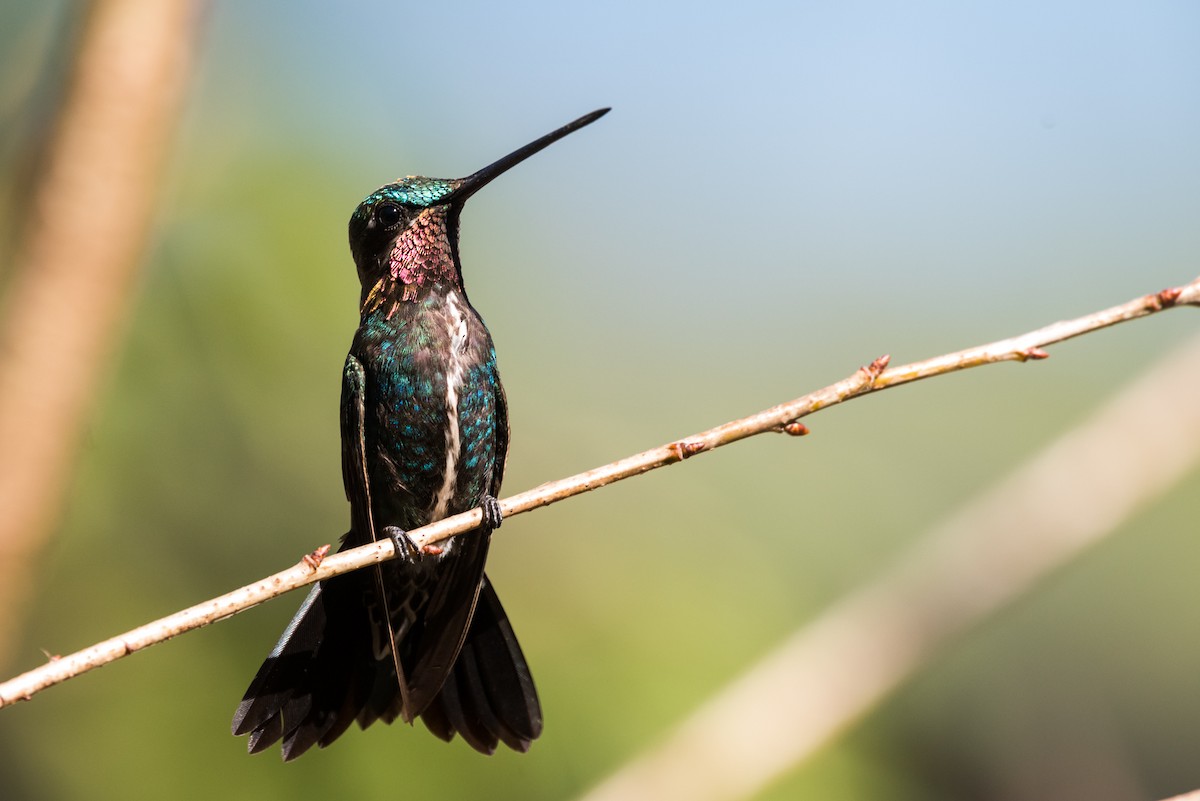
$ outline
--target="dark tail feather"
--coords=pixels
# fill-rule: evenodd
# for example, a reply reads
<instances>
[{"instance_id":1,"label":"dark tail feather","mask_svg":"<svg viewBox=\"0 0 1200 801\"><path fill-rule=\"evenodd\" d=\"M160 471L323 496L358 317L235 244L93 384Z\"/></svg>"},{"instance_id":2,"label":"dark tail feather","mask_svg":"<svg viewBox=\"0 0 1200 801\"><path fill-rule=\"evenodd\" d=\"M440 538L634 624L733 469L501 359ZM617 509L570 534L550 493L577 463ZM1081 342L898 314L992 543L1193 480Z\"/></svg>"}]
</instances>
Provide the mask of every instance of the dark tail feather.
<instances>
[{"instance_id":1,"label":"dark tail feather","mask_svg":"<svg viewBox=\"0 0 1200 801\"><path fill-rule=\"evenodd\" d=\"M261 752L281 740L284 760L294 759L316 744L324 748L356 721L364 728L378 719L391 723L400 713L400 695L391 661L376 659L372 643L370 616L361 603L350 602L364 596L357 577L344 576L319 585L308 596L251 683L232 720L234 735L249 734L248 747L251 753ZM526 751L542 730L541 710L527 664L506 615L489 581L485 576L465 642L444 685L420 716L433 734L448 742L458 732L474 749L490 755L501 741L517 751Z\"/></svg>"},{"instance_id":2,"label":"dark tail feather","mask_svg":"<svg viewBox=\"0 0 1200 801\"><path fill-rule=\"evenodd\" d=\"M541 709L527 664L511 626L490 581L485 577L468 634L449 677L439 694L421 716L432 733L445 740L451 739L456 731L476 750L490 755L501 741L515 750L526 751L543 730Z\"/></svg>"},{"instance_id":3,"label":"dark tail feather","mask_svg":"<svg viewBox=\"0 0 1200 801\"><path fill-rule=\"evenodd\" d=\"M316 744L325 745L344 732L363 707L376 671L370 648L369 622L364 610L343 609L338 599L346 593L329 593L319 584L308 596L251 683L234 716L231 729L235 735L249 734L248 747L251 753L259 753L281 739L284 760L293 759Z\"/></svg>"}]
</instances>

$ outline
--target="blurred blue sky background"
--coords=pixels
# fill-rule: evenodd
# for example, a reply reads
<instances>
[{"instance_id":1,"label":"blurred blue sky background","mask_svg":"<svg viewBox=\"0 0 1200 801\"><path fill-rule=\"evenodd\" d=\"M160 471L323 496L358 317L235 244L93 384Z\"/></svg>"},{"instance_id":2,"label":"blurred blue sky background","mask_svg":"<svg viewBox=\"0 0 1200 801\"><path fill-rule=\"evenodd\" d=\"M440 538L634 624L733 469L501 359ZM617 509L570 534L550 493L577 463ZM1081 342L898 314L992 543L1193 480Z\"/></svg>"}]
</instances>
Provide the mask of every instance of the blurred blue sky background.
<instances>
[{"instance_id":1,"label":"blurred blue sky background","mask_svg":"<svg viewBox=\"0 0 1200 801\"><path fill-rule=\"evenodd\" d=\"M903 362L1014 334L1192 279L1200 247L1200 6L1190 2L630 3L213 3L134 318L86 439L62 531L47 564L21 667L78 647L271 572L345 529L336 416L341 364L356 321L357 284L344 239L349 212L373 188L405 173L457 178L600 105L614 112L513 170L472 200L462 218L466 288L496 337L515 430L505 489L515 492L780 402L838 379L884 352ZM548 729L530 755L485 758L400 727L348 733L333 748L284 767L272 756L249 759L225 728L239 695L300 598L283 600L0 712L0 769L19 798L128 797L129 783L172 798L281 798L302 795L570 798L648 743L793 628L885 565L931 522L1031 454L1197 326L1183 310L1055 348L1048 363L996 367L880 395L813 418L808 439L766 438L510 522L495 541L492 571L543 693ZM852 737L763 797L1018 798L1070 778L1062 748L1122 764L1130 782L1096 798L1153 798L1200 786L1194 741L1200 648L1195 642L1196 476L1135 525L965 644ZM0 94L5 180L20 174L75 5L6 3L0 12Z\"/></svg>"}]
</instances>

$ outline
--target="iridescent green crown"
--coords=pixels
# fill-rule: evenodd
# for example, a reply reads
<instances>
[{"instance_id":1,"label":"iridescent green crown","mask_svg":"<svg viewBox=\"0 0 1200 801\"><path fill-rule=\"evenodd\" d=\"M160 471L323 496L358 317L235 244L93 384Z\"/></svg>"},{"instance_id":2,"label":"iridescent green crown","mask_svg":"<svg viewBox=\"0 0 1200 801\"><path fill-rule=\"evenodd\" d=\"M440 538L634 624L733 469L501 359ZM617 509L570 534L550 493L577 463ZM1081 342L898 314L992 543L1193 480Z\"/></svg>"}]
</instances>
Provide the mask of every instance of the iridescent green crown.
<instances>
[{"instance_id":1,"label":"iridescent green crown","mask_svg":"<svg viewBox=\"0 0 1200 801\"><path fill-rule=\"evenodd\" d=\"M383 186L365 198L356 210L355 216L366 217L369 210L378 203L386 200L410 207L427 208L437 205L453 190L458 181L443 179L436 179L417 176L409 176L399 181Z\"/></svg>"}]
</instances>

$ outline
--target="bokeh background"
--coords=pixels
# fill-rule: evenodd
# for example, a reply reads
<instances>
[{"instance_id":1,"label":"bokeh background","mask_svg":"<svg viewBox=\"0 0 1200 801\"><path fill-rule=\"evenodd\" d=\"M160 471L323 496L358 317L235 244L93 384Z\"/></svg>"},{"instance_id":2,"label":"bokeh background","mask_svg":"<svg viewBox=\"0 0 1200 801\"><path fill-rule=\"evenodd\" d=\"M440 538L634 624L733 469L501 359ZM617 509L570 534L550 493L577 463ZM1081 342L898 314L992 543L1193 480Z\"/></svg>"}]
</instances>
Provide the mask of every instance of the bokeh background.
<instances>
[{"instance_id":1,"label":"bokeh background","mask_svg":"<svg viewBox=\"0 0 1200 801\"><path fill-rule=\"evenodd\" d=\"M774 404L836 380L885 351L903 362L1003 337L1192 279L1200 259L1200 6L1190 2L498 3L302 2L209 4L199 58L135 302L85 435L59 527L37 573L15 672L275 571L346 528L336 425L340 368L355 325L358 288L344 237L349 212L374 187L407 173L460 177L590 109L611 104L612 114L525 163L472 200L463 217L462 251L468 291L497 339L514 432L505 489L519 491ZM490 569L532 665L546 711L547 732L528 755L482 756L402 726L349 732L331 748L284 766L273 753L250 759L227 725L246 684L301 598L291 595L0 711L0 796L16 799L572 798L644 748L793 629L885 568L934 521L1026 459L1197 327L1186 309L1063 345L1047 363L994 367L882 394L811 418L809 438L766 437L509 522L495 541ZM1104 544L971 634L842 739L762 794L761 799L942 798L1157 798L1200 786L1199 475L1194 474ZM0 121L8 248L23 179L56 98L79 8L70 2L0 4ZM64 199L63 214L87 214L87 200Z\"/></svg>"}]
</instances>

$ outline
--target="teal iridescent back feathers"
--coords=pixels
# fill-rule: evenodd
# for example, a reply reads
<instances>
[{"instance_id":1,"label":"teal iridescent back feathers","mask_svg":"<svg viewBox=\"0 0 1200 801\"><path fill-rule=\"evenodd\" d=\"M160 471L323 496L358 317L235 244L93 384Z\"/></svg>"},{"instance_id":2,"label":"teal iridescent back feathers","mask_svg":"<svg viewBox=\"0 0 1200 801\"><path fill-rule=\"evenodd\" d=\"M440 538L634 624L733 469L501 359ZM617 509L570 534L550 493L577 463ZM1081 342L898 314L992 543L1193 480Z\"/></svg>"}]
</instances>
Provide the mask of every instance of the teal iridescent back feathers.
<instances>
[{"instance_id":1,"label":"teal iridescent back feathers","mask_svg":"<svg viewBox=\"0 0 1200 801\"><path fill-rule=\"evenodd\" d=\"M361 285L360 320L344 367L341 413L343 475L351 521L342 550L386 538L395 544L398 559L318 583L254 678L233 719L234 734L249 734L249 750L256 753L281 740L284 759L294 758L314 745L326 746L353 724L421 718L434 734L448 741L457 734L478 751L491 754L500 743L524 752L543 730L540 704L521 649L484 569L492 531L503 520L498 500L509 442L507 407L490 333L464 293L458 245L459 218L465 202L473 193L512 166L607 112L606 108L576 120L464 179L406 178L376 190L358 205L349 222L350 247ZM482 509L481 529L418 551L405 532L474 508Z\"/></svg>"}]
</instances>

